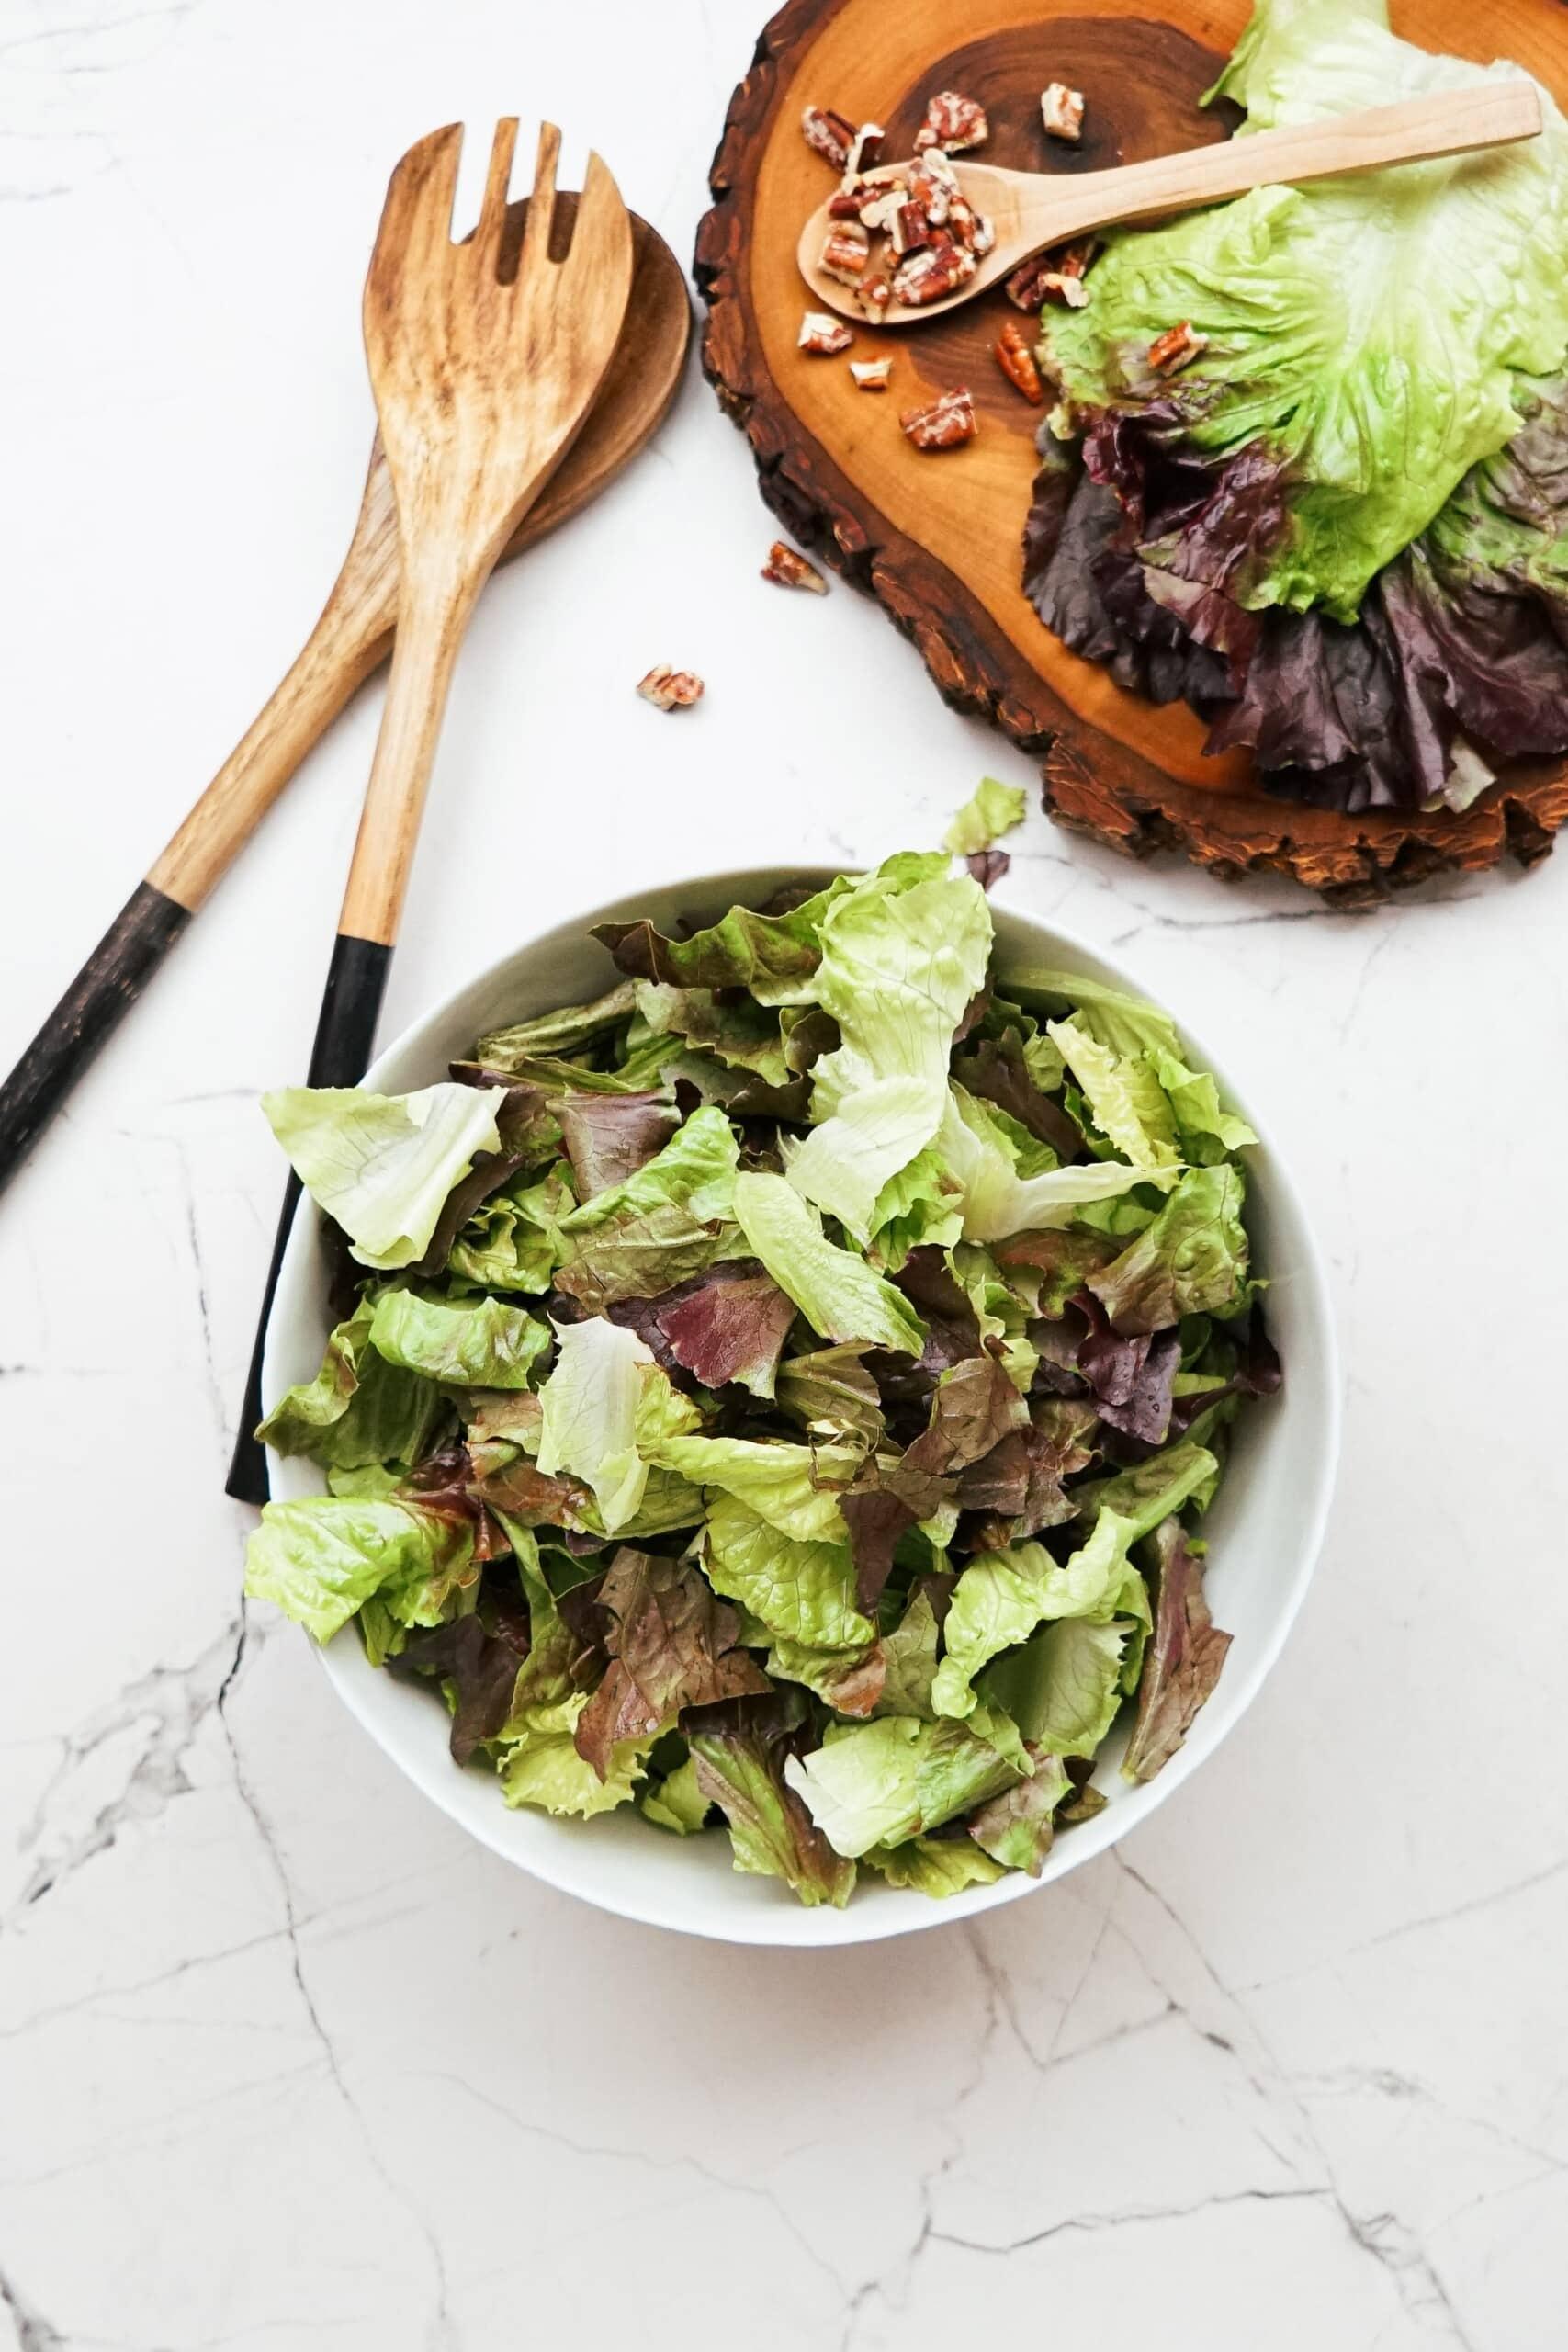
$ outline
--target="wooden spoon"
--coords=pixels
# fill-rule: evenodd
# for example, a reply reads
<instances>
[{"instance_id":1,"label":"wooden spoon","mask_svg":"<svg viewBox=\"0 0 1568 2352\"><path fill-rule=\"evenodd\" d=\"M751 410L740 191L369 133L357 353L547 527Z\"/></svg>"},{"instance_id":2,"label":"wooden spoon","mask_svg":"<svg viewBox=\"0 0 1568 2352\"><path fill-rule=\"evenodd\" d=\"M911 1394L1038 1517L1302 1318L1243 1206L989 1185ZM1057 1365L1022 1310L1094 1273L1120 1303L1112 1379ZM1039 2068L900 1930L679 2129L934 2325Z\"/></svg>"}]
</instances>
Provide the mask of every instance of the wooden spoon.
<instances>
[{"instance_id":1,"label":"wooden spoon","mask_svg":"<svg viewBox=\"0 0 1568 2352\"><path fill-rule=\"evenodd\" d=\"M396 499L401 583L390 678L312 1050L308 1083L314 1088L354 1085L368 1062L453 672L468 623L490 571L582 426L615 352L631 291L633 252L629 220L608 168L592 153L564 256L557 258L564 226L554 221L558 130L544 125L520 252L508 233L507 195L518 124L511 118L497 124L478 229L466 245L454 244L450 228L463 127L450 124L412 147L392 174L364 294L364 337L385 453ZM300 1188L290 1179L268 1280L228 1491L241 1500L266 1499L265 1460L254 1437L265 1326Z\"/></svg>"},{"instance_id":2,"label":"wooden spoon","mask_svg":"<svg viewBox=\"0 0 1568 2352\"><path fill-rule=\"evenodd\" d=\"M1322 121L1233 139L1223 144L1076 176L1016 172L953 157L953 166L967 202L994 223L995 243L970 278L950 296L918 306L893 301L879 323L900 327L936 316L976 297L1041 251L1111 224L1176 214L1266 186L1303 183L1528 140L1543 129L1540 93L1533 83L1520 76ZM848 224L832 220L825 202L809 219L797 248L799 266L818 304L853 320L867 318L853 288L819 267L819 256L829 233ZM866 177L875 182L907 175L920 165L914 162L880 166Z\"/></svg>"},{"instance_id":3,"label":"wooden spoon","mask_svg":"<svg viewBox=\"0 0 1568 2352\"><path fill-rule=\"evenodd\" d=\"M41 1130L107 1039L326 729L389 651L396 625L400 571L393 486L378 435L352 542L322 613L290 671L180 826L0 1089L0 1189L15 1173ZM664 419L679 386L690 342L691 309L683 271L668 246L645 221L631 214L634 262L632 290L615 362L581 433L502 552L505 562L579 513L641 451ZM525 198L509 207L509 235L521 242L528 206ZM557 198L557 219L570 226L579 199L569 192Z\"/></svg>"}]
</instances>

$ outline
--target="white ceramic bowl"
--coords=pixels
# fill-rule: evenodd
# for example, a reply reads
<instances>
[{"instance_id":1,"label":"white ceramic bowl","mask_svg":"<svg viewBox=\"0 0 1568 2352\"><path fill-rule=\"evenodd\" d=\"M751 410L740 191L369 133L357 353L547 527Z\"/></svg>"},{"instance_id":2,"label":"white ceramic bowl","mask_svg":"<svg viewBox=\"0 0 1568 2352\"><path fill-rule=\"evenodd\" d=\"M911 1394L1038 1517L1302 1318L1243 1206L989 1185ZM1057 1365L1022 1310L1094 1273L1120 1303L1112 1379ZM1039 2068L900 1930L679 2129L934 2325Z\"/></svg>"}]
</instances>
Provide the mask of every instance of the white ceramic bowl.
<instances>
[{"instance_id":1,"label":"white ceramic bowl","mask_svg":"<svg viewBox=\"0 0 1568 2352\"><path fill-rule=\"evenodd\" d=\"M1205 1589L1216 1621L1235 1636L1219 1684L1178 1754L1152 1783L1131 1786L1118 1776L1118 1745L1102 1756L1096 1778L1110 1802L1099 1815L1059 1838L1038 1881L1019 1873L940 1903L865 1874L845 1911L799 1906L779 1882L734 1872L723 1832L679 1841L626 1811L581 1823L505 1807L493 1774L456 1767L448 1754L446 1716L429 1691L368 1666L355 1630L347 1626L321 1653L327 1673L349 1710L409 1779L476 1838L542 1880L624 1917L739 1943L818 1948L870 1940L964 1919L1021 1898L1100 1853L1173 1795L1241 1719L1281 1649L1314 1567L1332 1488L1338 1445L1339 1386L1330 1307L1320 1258L1295 1191L1252 1104L1237 1102L1201 1038L1190 1039L1197 1057L1264 1138L1249 1158L1248 1220L1258 1265L1269 1277L1269 1321L1287 1369L1283 1394L1242 1414L1231 1463L1205 1531L1213 1542ZM586 935L591 923L648 915L668 929L682 913L710 919L736 902L759 904L797 876L826 882L832 868L755 869L657 887L560 922L448 997L379 1055L365 1082L386 1092L409 1091L438 1080L483 1030L599 993L612 977L606 953ZM265 1405L317 1371L331 1321L319 1221L307 1199L296 1220L276 1295L262 1380ZM1144 995L1136 978L1077 939L999 905L993 908L1000 960L1066 967ZM321 1491L321 1475L306 1461L271 1457L272 1493L280 1499Z\"/></svg>"}]
</instances>

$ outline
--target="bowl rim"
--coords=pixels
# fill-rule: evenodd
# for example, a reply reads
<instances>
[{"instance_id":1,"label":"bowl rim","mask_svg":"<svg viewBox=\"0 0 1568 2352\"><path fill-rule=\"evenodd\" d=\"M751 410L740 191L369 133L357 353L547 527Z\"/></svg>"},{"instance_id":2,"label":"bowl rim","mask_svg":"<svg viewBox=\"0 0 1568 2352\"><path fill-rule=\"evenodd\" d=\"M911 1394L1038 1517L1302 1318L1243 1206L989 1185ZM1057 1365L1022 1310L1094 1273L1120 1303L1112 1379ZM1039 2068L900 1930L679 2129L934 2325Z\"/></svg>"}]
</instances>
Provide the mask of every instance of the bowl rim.
<instances>
[{"instance_id":1,"label":"bowl rim","mask_svg":"<svg viewBox=\"0 0 1568 2352\"><path fill-rule=\"evenodd\" d=\"M678 1909L587 1884L568 1863L578 1838L561 1838L559 1857L520 1854L504 1835L513 1815L497 1798L495 1822L471 1818L457 1797L470 1778L453 1765L444 1739L428 1760L412 1761L368 1696L377 1684L349 1665L339 1645L354 1641L352 1624L316 1651L320 1666L346 1709L406 1780L477 1841L530 1876L610 1916L728 1945L826 1951L962 1923L1042 1890L1108 1851L1151 1816L1235 1733L1275 1666L1295 1623L1316 1566L1336 1488L1343 1428L1343 1368L1324 1255L1301 1190L1268 1125L1231 1084L1223 1062L1177 1011L1169 1015L1230 1104L1241 1111L1257 1134L1264 1197L1285 1207L1300 1237L1308 1324L1314 1330L1325 1418L1324 1437L1292 1575L1244 1677L1231 1682L1217 1728L1201 1749L1184 1743L1153 1781L1140 1784L1056 1846L1038 1879L1021 1871L941 1901L913 1899L810 1908L796 1905L738 1909L732 1925L681 1917ZM496 982L518 958L560 934L579 933L660 896L689 895L694 904L739 903L795 877L819 887L839 873L865 869L804 861L654 876L612 899L551 907L549 919L430 1001L378 1050L360 1083L374 1087L386 1065L417 1048L424 1033L440 1025L462 999ZM1004 881L990 895L996 910L1111 978L1114 984L1167 1010L1161 993L1146 988L1116 951L1014 900ZM268 1321L262 1373L263 1410L269 1411L288 1382L278 1370L273 1338L308 1274L314 1239L310 1195L302 1193L293 1219ZM296 1466L268 1448L269 1487L278 1497L295 1484Z\"/></svg>"}]
</instances>

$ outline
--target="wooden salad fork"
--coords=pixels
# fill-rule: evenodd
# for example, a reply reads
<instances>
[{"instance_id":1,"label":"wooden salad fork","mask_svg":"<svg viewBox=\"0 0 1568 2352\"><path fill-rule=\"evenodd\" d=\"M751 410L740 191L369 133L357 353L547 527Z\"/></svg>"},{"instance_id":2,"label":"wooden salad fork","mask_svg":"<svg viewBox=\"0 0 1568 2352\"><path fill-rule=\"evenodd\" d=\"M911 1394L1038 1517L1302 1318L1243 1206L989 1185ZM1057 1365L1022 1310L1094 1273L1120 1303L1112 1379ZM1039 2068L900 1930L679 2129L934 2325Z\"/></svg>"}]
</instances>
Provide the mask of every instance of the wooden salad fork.
<instances>
[{"instance_id":1,"label":"wooden salad fork","mask_svg":"<svg viewBox=\"0 0 1568 2352\"><path fill-rule=\"evenodd\" d=\"M307 1082L315 1087L354 1085L368 1063L451 678L467 625L491 570L585 421L614 355L629 299L634 250L628 216L604 161L592 155L564 254L558 254L554 197L559 131L544 126L520 250L507 234L508 192L518 124L513 118L496 127L479 225L471 240L457 245L450 231L463 127L452 124L418 142L394 169L364 291L364 335L383 446L397 503L400 583L398 628L385 706L321 1006ZM266 1499L265 1457L254 1437L266 1319L300 1188L291 1178L272 1261L228 1490L241 1500Z\"/></svg>"},{"instance_id":2,"label":"wooden salad fork","mask_svg":"<svg viewBox=\"0 0 1568 2352\"><path fill-rule=\"evenodd\" d=\"M888 326L910 325L951 311L1002 280L1034 254L1103 227L1177 214L1268 186L1301 184L1524 141L1540 134L1543 126L1540 91L1523 75L1315 122L1235 138L1229 141L1107 170L1075 175L1024 173L953 157L951 165L964 198L994 227L995 243L957 290L919 305L892 300L876 322ZM818 303L852 320L868 316L852 287L821 268L819 256L836 222L825 202L809 219L797 248L799 266ZM870 185L920 169L920 158L880 166L864 175Z\"/></svg>"}]
</instances>

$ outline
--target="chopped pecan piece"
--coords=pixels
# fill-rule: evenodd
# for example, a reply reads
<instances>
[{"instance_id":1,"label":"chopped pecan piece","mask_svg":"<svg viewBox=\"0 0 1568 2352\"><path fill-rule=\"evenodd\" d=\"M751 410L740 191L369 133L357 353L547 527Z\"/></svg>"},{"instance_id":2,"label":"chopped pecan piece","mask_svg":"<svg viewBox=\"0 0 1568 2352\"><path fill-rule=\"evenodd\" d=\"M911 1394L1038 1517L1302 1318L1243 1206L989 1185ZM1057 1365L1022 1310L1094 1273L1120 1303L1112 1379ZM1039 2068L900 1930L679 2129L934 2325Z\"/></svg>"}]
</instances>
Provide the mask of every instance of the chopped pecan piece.
<instances>
[{"instance_id":1,"label":"chopped pecan piece","mask_svg":"<svg viewBox=\"0 0 1568 2352\"><path fill-rule=\"evenodd\" d=\"M905 411L900 417L901 429L916 447L926 452L943 450L963 445L976 438L977 425L972 392L967 386L953 388L925 407Z\"/></svg>"},{"instance_id":2,"label":"chopped pecan piece","mask_svg":"<svg viewBox=\"0 0 1568 2352\"><path fill-rule=\"evenodd\" d=\"M931 241L931 225L923 209L917 202L909 201L896 207L890 225L891 244L894 254L898 256L925 245Z\"/></svg>"},{"instance_id":3,"label":"chopped pecan piece","mask_svg":"<svg viewBox=\"0 0 1568 2352\"><path fill-rule=\"evenodd\" d=\"M996 233L994 222L990 217L982 213L975 213L970 247L977 258L983 257L990 253L995 246Z\"/></svg>"},{"instance_id":4,"label":"chopped pecan piece","mask_svg":"<svg viewBox=\"0 0 1568 2352\"><path fill-rule=\"evenodd\" d=\"M944 177L933 167L940 151L932 151L922 167L917 168L911 175L908 192L912 199L921 206L933 228L946 225L952 202L957 191L954 175L949 171Z\"/></svg>"},{"instance_id":5,"label":"chopped pecan piece","mask_svg":"<svg viewBox=\"0 0 1568 2352\"><path fill-rule=\"evenodd\" d=\"M958 195L951 198L947 225L955 243L967 249L973 249L976 217L973 208L964 197Z\"/></svg>"},{"instance_id":6,"label":"chopped pecan piece","mask_svg":"<svg viewBox=\"0 0 1568 2352\"><path fill-rule=\"evenodd\" d=\"M1031 313L1038 312L1045 299L1045 279L1053 274L1048 255L1040 254L1031 257L1011 273L1006 280L1005 290L1009 300L1019 310Z\"/></svg>"},{"instance_id":7,"label":"chopped pecan piece","mask_svg":"<svg viewBox=\"0 0 1568 2352\"><path fill-rule=\"evenodd\" d=\"M1038 367L1022 330L1015 322L1008 322L1003 326L994 349L996 357L1004 375L1032 405L1043 405L1044 394Z\"/></svg>"},{"instance_id":8,"label":"chopped pecan piece","mask_svg":"<svg viewBox=\"0 0 1568 2352\"><path fill-rule=\"evenodd\" d=\"M671 664L654 665L639 683L637 691L662 712L689 707L695 704L704 692L704 681L694 673L675 670Z\"/></svg>"},{"instance_id":9,"label":"chopped pecan piece","mask_svg":"<svg viewBox=\"0 0 1568 2352\"><path fill-rule=\"evenodd\" d=\"M1043 127L1047 136L1075 143L1081 141L1085 107L1084 94L1054 81L1043 91L1041 102Z\"/></svg>"},{"instance_id":10,"label":"chopped pecan piece","mask_svg":"<svg viewBox=\"0 0 1568 2352\"><path fill-rule=\"evenodd\" d=\"M886 134L883 126L873 121L861 125L850 149L847 165L848 174L856 175L872 169L879 162Z\"/></svg>"},{"instance_id":11,"label":"chopped pecan piece","mask_svg":"<svg viewBox=\"0 0 1568 2352\"><path fill-rule=\"evenodd\" d=\"M891 286L886 274L878 269L870 272L859 281L856 290L862 307L872 324L882 324L893 298Z\"/></svg>"},{"instance_id":12,"label":"chopped pecan piece","mask_svg":"<svg viewBox=\"0 0 1568 2352\"><path fill-rule=\"evenodd\" d=\"M858 210L858 217L863 226L874 234L880 232L892 233L898 213L906 202L908 192L906 184L900 181L867 183Z\"/></svg>"},{"instance_id":13,"label":"chopped pecan piece","mask_svg":"<svg viewBox=\"0 0 1568 2352\"><path fill-rule=\"evenodd\" d=\"M818 258L818 265L825 273L852 287L857 285L870 261L870 245L863 237L840 226L832 231L826 239Z\"/></svg>"},{"instance_id":14,"label":"chopped pecan piece","mask_svg":"<svg viewBox=\"0 0 1568 2352\"><path fill-rule=\"evenodd\" d=\"M869 209L864 187L858 182L852 185L847 183L830 197L827 209L829 218L837 220L864 219L863 208Z\"/></svg>"},{"instance_id":15,"label":"chopped pecan piece","mask_svg":"<svg viewBox=\"0 0 1568 2352\"><path fill-rule=\"evenodd\" d=\"M1006 292L1016 308L1037 314L1047 299L1064 301L1071 307L1083 307L1089 296L1080 283L1097 249L1092 241L1085 241L1034 256L1019 266L1006 281Z\"/></svg>"},{"instance_id":16,"label":"chopped pecan piece","mask_svg":"<svg viewBox=\"0 0 1568 2352\"><path fill-rule=\"evenodd\" d=\"M1183 322L1168 330L1151 344L1146 356L1151 369L1157 374L1168 376L1179 372L1195 361L1208 347L1208 337L1195 331L1190 322Z\"/></svg>"},{"instance_id":17,"label":"chopped pecan piece","mask_svg":"<svg viewBox=\"0 0 1568 2352\"><path fill-rule=\"evenodd\" d=\"M841 173L846 169L856 134L853 125L834 111L808 105L802 114L802 130L807 144Z\"/></svg>"},{"instance_id":18,"label":"chopped pecan piece","mask_svg":"<svg viewBox=\"0 0 1568 2352\"><path fill-rule=\"evenodd\" d=\"M828 313L806 311L803 315L797 337L798 348L813 356L836 356L850 348L853 341L852 332L844 322Z\"/></svg>"},{"instance_id":19,"label":"chopped pecan piece","mask_svg":"<svg viewBox=\"0 0 1568 2352\"><path fill-rule=\"evenodd\" d=\"M939 146L946 152L967 150L983 143L988 135L988 122L984 109L977 102L951 90L936 93L929 98L925 121L916 134L914 142L917 153Z\"/></svg>"},{"instance_id":20,"label":"chopped pecan piece","mask_svg":"<svg viewBox=\"0 0 1568 2352\"><path fill-rule=\"evenodd\" d=\"M774 541L771 547L767 560L761 571L761 577L770 582L819 594L828 594L827 582L820 571L804 557L783 541Z\"/></svg>"},{"instance_id":21,"label":"chopped pecan piece","mask_svg":"<svg viewBox=\"0 0 1568 2352\"><path fill-rule=\"evenodd\" d=\"M887 390L893 361L889 356L875 360L849 363L852 375L858 389L863 391L880 392Z\"/></svg>"},{"instance_id":22,"label":"chopped pecan piece","mask_svg":"<svg viewBox=\"0 0 1568 2352\"><path fill-rule=\"evenodd\" d=\"M893 275L893 292L900 302L912 307L920 307L946 298L975 276L977 266L974 254L950 243L931 243L908 254Z\"/></svg>"}]
</instances>

